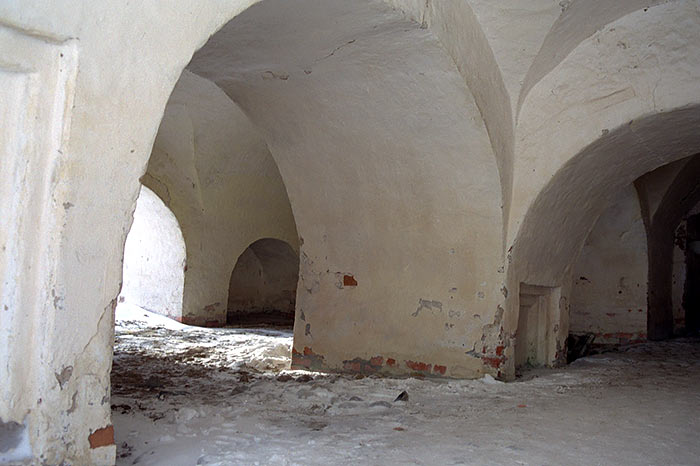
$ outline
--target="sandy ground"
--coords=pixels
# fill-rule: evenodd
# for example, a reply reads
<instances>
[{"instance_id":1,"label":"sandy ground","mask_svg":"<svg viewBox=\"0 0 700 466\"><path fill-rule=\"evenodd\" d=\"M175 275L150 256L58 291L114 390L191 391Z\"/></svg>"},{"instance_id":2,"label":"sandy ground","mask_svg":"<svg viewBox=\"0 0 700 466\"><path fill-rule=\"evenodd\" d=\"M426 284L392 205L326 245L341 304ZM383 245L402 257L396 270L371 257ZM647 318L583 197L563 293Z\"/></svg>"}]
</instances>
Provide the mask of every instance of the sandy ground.
<instances>
[{"instance_id":1,"label":"sandy ground","mask_svg":"<svg viewBox=\"0 0 700 466\"><path fill-rule=\"evenodd\" d=\"M117 310L117 318L112 403L119 464L162 465L346 465L424 464L623 465L700 465L700 339L685 339L630 347L625 350L581 359L563 369L530 371L514 383L502 383L489 378L469 381L363 378L287 370L292 333L272 330L203 329L185 326L123 303ZM405 389L409 401L393 401Z\"/></svg>"}]
</instances>

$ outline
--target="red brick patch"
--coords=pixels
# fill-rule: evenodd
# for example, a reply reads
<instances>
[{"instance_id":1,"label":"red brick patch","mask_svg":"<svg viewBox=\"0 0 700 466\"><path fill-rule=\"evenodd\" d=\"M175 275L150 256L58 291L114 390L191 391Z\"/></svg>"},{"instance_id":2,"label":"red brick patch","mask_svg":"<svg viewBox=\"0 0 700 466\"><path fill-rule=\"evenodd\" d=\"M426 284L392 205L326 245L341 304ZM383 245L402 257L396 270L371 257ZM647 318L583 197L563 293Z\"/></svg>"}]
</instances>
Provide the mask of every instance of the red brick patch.
<instances>
[{"instance_id":1,"label":"red brick patch","mask_svg":"<svg viewBox=\"0 0 700 466\"><path fill-rule=\"evenodd\" d=\"M500 357L482 356L482 359L485 364L494 368L497 369L501 366L504 361L504 358Z\"/></svg>"},{"instance_id":2,"label":"red brick patch","mask_svg":"<svg viewBox=\"0 0 700 466\"><path fill-rule=\"evenodd\" d=\"M105 446L109 446L115 444L114 437L114 429L112 425L107 425L109 426L99 429L95 430L88 438L91 450L93 449Z\"/></svg>"},{"instance_id":3,"label":"red brick patch","mask_svg":"<svg viewBox=\"0 0 700 466\"><path fill-rule=\"evenodd\" d=\"M409 360L408 360L406 361L405 362L407 367L415 371L422 372L429 372L431 371L432 365L421 362L417 362Z\"/></svg>"},{"instance_id":4,"label":"red brick patch","mask_svg":"<svg viewBox=\"0 0 700 466\"><path fill-rule=\"evenodd\" d=\"M343 280L343 286L348 287L354 287L358 285L358 283L354 277L355 276L349 275L344 275Z\"/></svg>"}]
</instances>

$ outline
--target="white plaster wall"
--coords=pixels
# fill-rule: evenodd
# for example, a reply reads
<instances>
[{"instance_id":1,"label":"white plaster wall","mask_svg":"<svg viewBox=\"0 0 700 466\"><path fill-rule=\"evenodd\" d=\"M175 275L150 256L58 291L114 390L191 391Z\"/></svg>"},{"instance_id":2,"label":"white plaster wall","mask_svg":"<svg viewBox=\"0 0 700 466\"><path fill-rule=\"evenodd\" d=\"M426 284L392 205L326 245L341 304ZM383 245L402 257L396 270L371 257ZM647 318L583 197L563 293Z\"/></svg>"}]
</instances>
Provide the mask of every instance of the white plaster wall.
<instances>
[{"instance_id":1,"label":"white plaster wall","mask_svg":"<svg viewBox=\"0 0 700 466\"><path fill-rule=\"evenodd\" d=\"M548 37L553 26L566 10L560 0L468 0L476 16L492 49L509 95L513 118L516 121L519 100L526 76L535 59L541 60L547 53L542 53L543 41ZM589 18L580 18L576 23L589 21Z\"/></svg>"},{"instance_id":2,"label":"white plaster wall","mask_svg":"<svg viewBox=\"0 0 700 466\"><path fill-rule=\"evenodd\" d=\"M446 0L434 1L412 0L386 0L389 4L394 5L408 17L433 33L456 66L473 97L488 135L491 146L491 153L497 164L501 189L502 224L505 229L510 209L513 171L514 139L513 113L502 69L496 60L503 48L499 47L494 48L487 33L493 38L493 28L499 28L490 23L485 30L474 12L483 12L484 8L473 8L473 3L466 0ZM507 75L508 83L512 83L512 75ZM509 43L505 40L499 44ZM519 58L524 55L518 52Z\"/></svg>"},{"instance_id":3,"label":"white plaster wall","mask_svg":"<svg viewBox=\"0 0 700 466\"><path fill-rule=\"evenodd\" d=\"M601 32L609 24L636 11L648 12L649 7L665 2L662 0L620 0L611 2L607 0L590 0L582 1L567 0L557 2L557 6L561 9L561 13L555 22L547 29L547 33L542 42L541 47L522 82L518 105L521 105L532 88L550 72L556 68L566 57L584 41L595 34Z\"/></svg>"},{"instance_id":4,"label":"white plaster wall","mask_svg":"<svg viewBox=\"0 0 700 466\"><path fill-rule=\"evenodd\" d=\"M142 187L136 204L133 222L125 243L124 253L123 282L120 299L157 313L171 317L181 316L184 281L184 267L186 263L186 251L183 237L177 219L156 194L146 187Z\"/></svg>"},{"instance_id":5,"label":"white plaster wall","mask_svg":"<svg viewBox=\"0 0 700 466\"><path fill-rule=\"evenodd\" d=\"M621 343L646 339L647 313L647 251L646 232L635 187L630 185L620 192L613 205L609 206L598 219L587 239L573 269L574 284L571 292L570 317L570 333L593 333L596 337L595 343Z\"/></svg>"}]
</instances>

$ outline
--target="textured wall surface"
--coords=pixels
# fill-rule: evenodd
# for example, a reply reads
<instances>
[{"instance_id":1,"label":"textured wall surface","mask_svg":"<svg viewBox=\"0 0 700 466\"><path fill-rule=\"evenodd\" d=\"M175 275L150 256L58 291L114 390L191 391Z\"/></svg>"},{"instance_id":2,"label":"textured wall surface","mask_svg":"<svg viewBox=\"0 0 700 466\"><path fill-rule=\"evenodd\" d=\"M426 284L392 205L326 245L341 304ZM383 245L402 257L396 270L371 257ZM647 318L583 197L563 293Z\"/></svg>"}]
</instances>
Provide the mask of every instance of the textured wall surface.
<instances>
[{"instance_id":1,"label":"textured wall surface","mask_svg":"<svg viewBox=\"0 0 700 466\"><path fill-rule=\"evenodd\" d=\"M142 186L136 205L133 222L125 243L124 254L123 282L120 298L150 311L172 317L181 316L186 256L185 243L176 218L155 193Z\"/></svg>"},{"instance_id":2,"label":"textured wall surface","mask_svg":"<svg viewBox=\"0 0 700 466\"><path fill-rule=\"evenodd\" d=\"M646 257L646 232L635 188L631 184L621 192L614 203L600 216L588 237L573 269L574 284L572 289L570 309L570 332L575 334L592 333L596 336L595 343L624 343L646 339L647 275L648 264Z\"/></svg>"}]
</instances>

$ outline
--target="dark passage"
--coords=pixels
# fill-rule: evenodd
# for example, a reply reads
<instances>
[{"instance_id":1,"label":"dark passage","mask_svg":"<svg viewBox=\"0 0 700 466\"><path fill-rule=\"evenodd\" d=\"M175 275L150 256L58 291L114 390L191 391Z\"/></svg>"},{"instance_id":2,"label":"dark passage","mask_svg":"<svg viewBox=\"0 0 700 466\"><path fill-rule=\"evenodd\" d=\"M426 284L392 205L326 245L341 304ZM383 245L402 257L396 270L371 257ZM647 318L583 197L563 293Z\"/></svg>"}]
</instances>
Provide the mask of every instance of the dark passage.
<instances>
[{"instance_id":1,"label":"dark passage","mask_svg":"<svg viewBox=\"0 0 700 466\"><path fill-rule=\"evenodd\" d=\"M266 238L252 243L240 256L232 273L230 282L227 317L227 325L243 327L256 326L293 327L299 264L299 257L288 243L276 239Z\"/></svg>"},{"instance_id":2,"label":"dark passage","mask_svg":"<svg viewBox=\"0 0 700 466\"><path fill-rule=\"evenodd\" d=\"M685 254L686 256L686 278L683 302L686 315L686 328L689 334L693 334L697 335L700 331L700 213L687 218L687 233Z\"/></svg>"}]
</instances>

